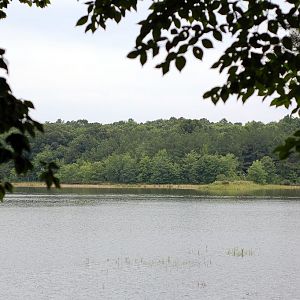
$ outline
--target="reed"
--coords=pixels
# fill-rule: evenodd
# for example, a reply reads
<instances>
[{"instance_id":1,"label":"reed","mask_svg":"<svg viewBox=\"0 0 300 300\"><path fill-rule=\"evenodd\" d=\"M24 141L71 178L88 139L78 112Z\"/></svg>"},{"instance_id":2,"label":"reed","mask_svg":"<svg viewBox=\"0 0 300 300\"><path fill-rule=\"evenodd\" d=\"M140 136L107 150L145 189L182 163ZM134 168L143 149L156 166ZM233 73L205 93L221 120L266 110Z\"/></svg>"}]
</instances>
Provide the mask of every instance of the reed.
<instances>
[{"instance_id":1,"label":"reed","mask_svg":"<svg viewBox=\"0 0 300 300\"><path fill-rule=\"evenodd\" d=\"M227 249L226 254L229 256L239 257L252 256L254 255L254 253L253 249L249 249L243 248L235 247L231 249Z\"/></svg>"}]
</instances>

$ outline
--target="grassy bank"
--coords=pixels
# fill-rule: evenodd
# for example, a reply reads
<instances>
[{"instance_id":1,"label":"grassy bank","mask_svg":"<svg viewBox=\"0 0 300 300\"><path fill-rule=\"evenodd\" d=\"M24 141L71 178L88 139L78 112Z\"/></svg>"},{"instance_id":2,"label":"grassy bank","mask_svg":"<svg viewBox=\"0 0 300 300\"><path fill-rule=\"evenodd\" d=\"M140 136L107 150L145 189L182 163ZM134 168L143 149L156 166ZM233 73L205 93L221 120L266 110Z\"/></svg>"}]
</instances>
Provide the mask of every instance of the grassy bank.
<instances>
[{"instance_id":1,"label":"grassy bank","mask_svg":"<svg viewBox=\"0 0 300 300\"><path fill-rule=\"evenodd\" d=\"M219 196L224 195L234 196L251 195L258 195L263 194L267 195L277 191L278 192L293 191L300 195L300 185L283 185L267 184L261 185L263 184L258 184L248 181L235 181L233 182L215 182L211 184L197 186L197 189L208 194L219 195Z\"/></svg>"},{"instance_id":2,"label":"grassy bank","mask_svg":"<svg viewBox=\"0 0 300 300\"><path fill-rule=\"evenodd\" d=\"M236 181L232 182L216 182L209 184L120 184L114 183L92 184L61 184L62 188L85 188L108 189L154 189L189 190L194 190L206 192L244 192L260 190L300 190L300 185L295 186L267 184L263 185L247 181ZM44 183L40 182L19 182L12 184L16 187L45 187Z\"/></svg>"}]
</instances>

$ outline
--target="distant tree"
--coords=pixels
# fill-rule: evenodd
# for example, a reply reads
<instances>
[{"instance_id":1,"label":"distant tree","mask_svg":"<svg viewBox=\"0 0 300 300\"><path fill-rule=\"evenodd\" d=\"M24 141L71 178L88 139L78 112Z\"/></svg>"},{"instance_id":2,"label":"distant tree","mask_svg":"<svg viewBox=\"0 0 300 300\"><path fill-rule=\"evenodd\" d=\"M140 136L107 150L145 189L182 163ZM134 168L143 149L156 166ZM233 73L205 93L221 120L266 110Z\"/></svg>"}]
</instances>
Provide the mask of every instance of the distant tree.
<instances>
[{"instance_id":1,"label":"distant tree","mask_svg":"<svg viewBox=\"0 0 300 300\"><path fill-rule=\"evenodd\" d=\"M150 180L151 183L163 184L164 183L175 183L178 181L179 173L179 169L177 164L172 163L172 162L169 157L167 152L165 149L161 150L153 157L152 162L152 174Z\"/></svg>"},{"instance_id":2,"label":"distant tree","mask_svg":"<svg viewBox=\"0 0 300 300\"><path fill-rule=\"evenodd\" d=\"M248 174L247 178L252 181L256 183L263 184L267 183L268 174L267 173L261 161L255 160L249 168L248 170Z\"/></svg>"},{"instance_id":3,"label":"distant tree","mask_svg":"<svg viewBox=\"0 0 300 300\"><path fill-rule=\"evenodd\" d=\"M140 182L149 182L152 175L152 160L146 155L144 155L140 160L138 164L138 170L137 181Z\"/></svg>"},{"instance_id":4,"label":"distant tree","mask_svg":"<svg viewBox=\"0 0 300 300\"><path fill-rule=\"evenodd\" d=\"M237 176L236 171L238 163L234 155L230 154L225 156L215 155L211 155L207 154L209 155L204 155L200 157L196 164L195 168L197 176L197 182L204 183L211 183L216 181L218 175L222 174L226 176L230 180Z\"/></svg>"},{"instance_id":5,"label":"distant tree","mask_svg":"<svg viewBox=\"0 0 300 300\"><path fill-rule=\"evenodd\" d=\"M110 182L127 183L135 182L136 180L137 165L135 159L131 158L131 156L127 153L123 154L113 154L103 161L103 165L104 169L103 170L105 179Z\"/></svg>"},{"instance_id":6,"label":"distant tree","mask_svg":"<svg viewBox=\"0 0 300 300\"><path fill-rule=\"evenodd\" d=\"M136 182L137 170L137 164L135 159L133 159L128 153L122 156L122 168L120 176L120 182L125 183L131 183Z\"/></svg>"},{"instance_id":7,"label":"distant tree","mask_svg":"<svg viewBox=\"0 0 300 300\"><path fill-rule=\"evenodd\" d=\"M104 174L106 181L113 182L120 182L120 178L122 167L122 161L120 156L115 154L113 154L107 158L103 161L104 169Z\"/></svg>"},{"instance_id":8,"label":"distant tree","mask_svg":"<svg viewBox=\"0 0 300 300\"><path fill-rule=\"evenodd\" d=\"M287 159L288 160L283 161L279 161L276 163L277 165L276 169L280 179L283 182L296 183L300 183L300 171L298 159L292 156Z\"/></svg>"},{"instance_id":9,"label":"distant tree","mask_svg":"<svg viewBox=\"0 0 300 300\"><path fill-rule=\"evenodd\" d=\"M267 174L266 181L268 183L273 183L277 180L276 167L276 166L272 158L268 156L264 156L260 161L263 167L263 168Z\"/></svg>"},{"instance_id":10,"label":"distant tree","mask_svg":"<svg viewBox=\"0 0 300 300\"><path fill-rule=\"evenodd\" d=\"M103 182L104 180L104 167L102 162L100 161L96 161L98 162L92 162L92 168L93 166L91 177L91 181L94 182Z\"/></svg>"},{"instance_id":11,"label":"distant tree","mask_svg":"<svg viewBox=\"0 0 300 300\"><path fill-rule=\"evenodd\" d=\"M197 163L200 158L200 155L193 150L193 151L190 152L186 154L183 160L181 170L181 176L183 180L183 182L188 183L197 183Z\"/></svg>"},{"instance_id":12,"label":"distant tree","mask_svg":"<svg viewBox=\"0 0 300 300\"><path fill-rule=\"evenodd\" d=\"M78 172L79 178L78 177L79 181L77 182L87 183L92 182L95 175L94 168L94 164L90 162L82 162L79 168Z\"/></svg>"},{"instance_id":13,"label":"distant tree","mask_svg":"<svg viewBox=\"0 0 300 300\"><path fill-rule=\"evenodd\" d=\"M221 156L219 159L220 165L219 174L224 174L227 178L227 180L233 180L237 178L238 177L237 172L237 171L239 164L237 159L234 155L229 153L224 156Z\"/></svg>"},{"instance_id":14,"label":"distant tree","mask_svg":"<svg viewBox=\"0 0 300 300\"><path fill-rule=\"evenodd\" d=\"M72 163L74 164L68 164L61 166L60 171L59 169L58 176L59 176L61 181L65 183L78 183L82 180L80 180L81 175L80 170L80 166L76 163Z\"/></svg>"}]
</instances>

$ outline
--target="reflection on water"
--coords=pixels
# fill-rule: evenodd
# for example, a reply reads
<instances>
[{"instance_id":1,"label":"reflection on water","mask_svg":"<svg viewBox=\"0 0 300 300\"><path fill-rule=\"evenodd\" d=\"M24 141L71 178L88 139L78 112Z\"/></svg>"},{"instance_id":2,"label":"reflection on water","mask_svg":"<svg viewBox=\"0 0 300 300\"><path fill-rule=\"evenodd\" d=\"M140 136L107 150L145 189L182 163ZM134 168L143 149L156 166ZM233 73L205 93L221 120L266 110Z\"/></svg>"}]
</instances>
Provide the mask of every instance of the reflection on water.
<instances>
[{"instance_id":1,"label":"reflection on water","mask_svg":"<svg viewBox=\"0 0 300 300\"><path fill-rule=\"evenodd\" d=\"M220 198L212 197L208 199L200 195L190 194L163 195L157 189L154 194L146 194L130 190L130 195L115 190L102 193L98 191L66 191L59 193L52 191L47 194L44 189L31 191L23 189L8 197L0 207L0 299L220 299L297 299L300 294L300 238L300 201L288 199Z\"/></svg>"}]
</instances>

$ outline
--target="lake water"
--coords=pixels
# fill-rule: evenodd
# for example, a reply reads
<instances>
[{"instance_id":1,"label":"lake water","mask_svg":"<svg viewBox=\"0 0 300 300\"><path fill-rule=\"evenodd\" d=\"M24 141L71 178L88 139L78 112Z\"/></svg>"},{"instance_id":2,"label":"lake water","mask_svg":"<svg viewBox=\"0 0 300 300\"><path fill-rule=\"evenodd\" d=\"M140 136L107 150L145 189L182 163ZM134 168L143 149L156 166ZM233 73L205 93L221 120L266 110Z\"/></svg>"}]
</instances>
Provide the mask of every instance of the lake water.
<instances>
[{"instance_id":1,"label":"lake water","mask_svg":"<svg viewBox=\"0 0 300 300\"><path fill-rule=\"evenodd\" d=\"M192 195L170 195L137 193L133 194L92 192L88 193L70 191L45 193L40 190L20 190L15 194L9 195L0 208L0 299L198 299L300 299L300 203L297 199L265 198L221 198Z\"/></svg>"}]
</instances>

